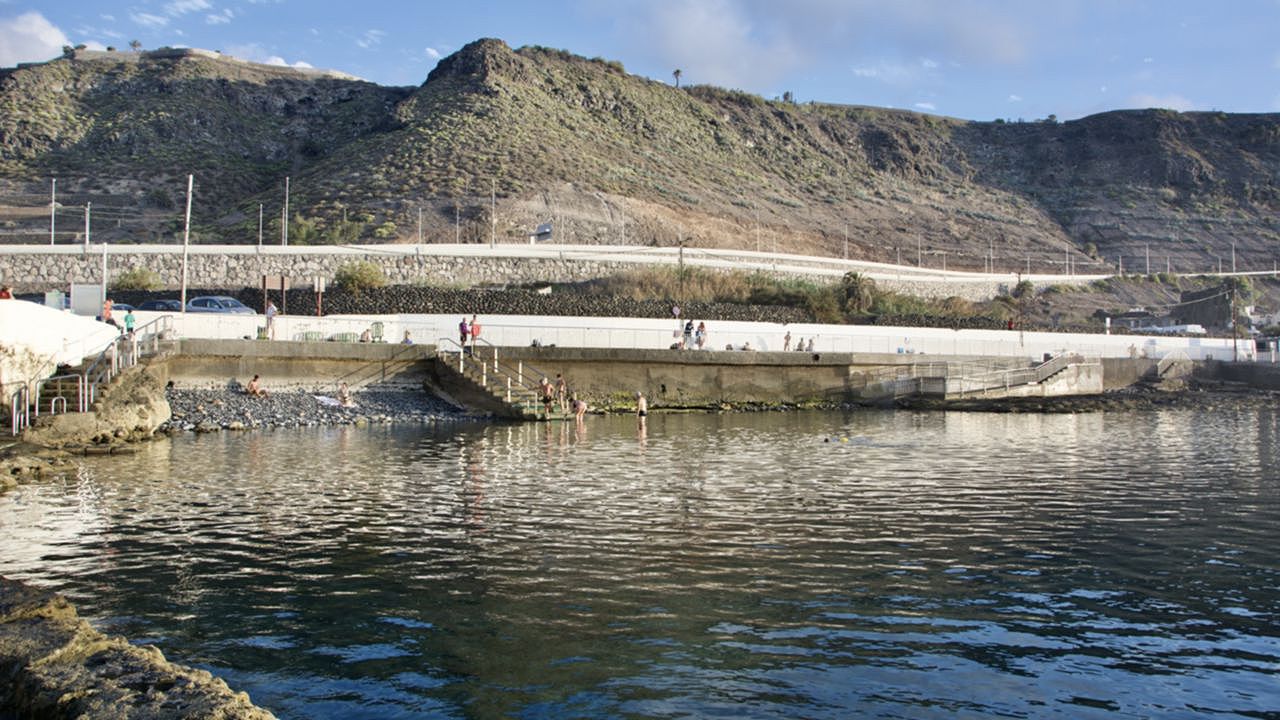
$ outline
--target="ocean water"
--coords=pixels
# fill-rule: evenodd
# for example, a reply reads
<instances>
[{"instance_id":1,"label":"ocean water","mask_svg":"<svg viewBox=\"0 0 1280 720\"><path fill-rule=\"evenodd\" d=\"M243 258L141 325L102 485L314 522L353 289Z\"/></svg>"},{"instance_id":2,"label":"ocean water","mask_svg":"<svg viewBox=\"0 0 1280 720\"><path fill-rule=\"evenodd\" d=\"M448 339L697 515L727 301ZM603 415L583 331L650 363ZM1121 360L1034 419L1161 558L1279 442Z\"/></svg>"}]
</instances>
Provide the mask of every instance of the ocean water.
<instances>
[{"instance_id":1,"label":"ocean water","mask_svg":"<svg viewBox=\"0 0 1280 720\"><path fill-rule=\"evenodd\" d=\"M159 440L124 458L85 458L75 472L0 495L0 573L61 590L97 628L157 646L172 660L208 669L282 718L989 718L1161 718L1280 717L1280 416L1268 410L1045 415L880 411L651 416L642 432L632 417L590 417L582 424L395 426L226 433Z\"/></svg>"}]
</instances>

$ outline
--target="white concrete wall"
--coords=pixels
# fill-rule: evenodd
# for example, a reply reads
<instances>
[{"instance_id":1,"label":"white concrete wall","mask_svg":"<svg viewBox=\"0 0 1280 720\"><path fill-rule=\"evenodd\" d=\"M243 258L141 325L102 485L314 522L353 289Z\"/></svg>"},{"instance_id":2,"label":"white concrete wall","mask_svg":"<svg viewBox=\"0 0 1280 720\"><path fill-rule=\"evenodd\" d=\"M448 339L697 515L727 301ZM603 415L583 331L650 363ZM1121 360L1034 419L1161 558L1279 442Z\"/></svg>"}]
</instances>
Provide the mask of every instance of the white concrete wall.
<instances>
[{"instance_id":1,"label":"white concrete wall","mask_svg":"<svg viewBox=\"0 0 1280 720\"><path fill-rule=\"evenodd\" d=\"M814 352L859 352L998 356L1039 359L1046 353L1076 352L1091 357L1161 357L1172 351L1184 351L1192 359L1234 359L1231 338L1196 338L924 328L719 321L708 323L708 349L723 350L728 343L737 348L748 342L756 350L781 351L784 335L790 330L793 346L802 339L814 338ZM682 322L669 319L519 316L481 316L482 340L501 346L528 346L536 339L540 344L573 347L663 349L675 342ZM276 339L294 339L299 332L320 331L327 337L340 332L360 333L375 321L382 321L385 341L398 343L407 329L417 343L456 342L459 315L380 315L376 316L278 316ZM183 337L224 338L256 337L257 328L265 323L261 316L190 314L176 317L175 330ZM1254 359L1253 342L1239 339L1239 359ZM135 312L140 324L161 313Z\"/></svg>"}]
</instances>

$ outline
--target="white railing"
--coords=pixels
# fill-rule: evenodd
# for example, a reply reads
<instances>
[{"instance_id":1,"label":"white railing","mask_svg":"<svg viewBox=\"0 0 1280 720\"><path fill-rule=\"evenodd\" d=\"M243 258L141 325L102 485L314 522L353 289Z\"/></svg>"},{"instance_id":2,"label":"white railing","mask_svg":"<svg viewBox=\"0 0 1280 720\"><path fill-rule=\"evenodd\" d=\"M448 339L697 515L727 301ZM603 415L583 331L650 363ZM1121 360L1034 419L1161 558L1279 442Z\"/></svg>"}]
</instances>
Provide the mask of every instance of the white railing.
<instances>
[{"instance_id":1,"label":"white railing","mask_svg":"<svg viewBox=\"0 0 1280 720\"><path fill-rule=\"evenodd\" d=\"M123 370L137 364L142 357L156 353L165 334L172 332L173 322L171 316L162 316L138 328L132 333L118 336L105 347L83 372L58 375L22 383L20 389L11 396L11 431L14 436L30 425L32 415L40 417L44 397L49 397L48 413L52 415L69 412L86 412L96 400L100 387L107 384ZM63 392L66 385L72 381L76 382L75 405L71 406ZM29 390L35 387L34 394Z\"/></svg>"}]
</instances>

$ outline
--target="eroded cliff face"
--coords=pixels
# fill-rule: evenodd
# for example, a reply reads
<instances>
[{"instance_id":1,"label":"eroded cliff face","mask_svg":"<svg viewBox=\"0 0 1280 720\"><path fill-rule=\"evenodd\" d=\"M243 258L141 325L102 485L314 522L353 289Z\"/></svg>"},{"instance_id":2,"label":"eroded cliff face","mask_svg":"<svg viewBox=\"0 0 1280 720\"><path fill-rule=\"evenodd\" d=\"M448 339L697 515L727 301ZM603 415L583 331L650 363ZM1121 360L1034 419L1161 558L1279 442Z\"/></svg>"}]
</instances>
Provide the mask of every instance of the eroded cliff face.
<instances>
[{"instance_id":1,"label":"eroded cliff face","mask_svg":"<svg viewBox=\"0 0 1280 720\"><path fill-rule=\"evenodd\" d=\"M128 718L138 720L201 718L224 720L269 720L274 714L254 706L246 693L234 691L208 672L170 663L156 647L131 645L125 638L107 636L93 629L62 596L0 577L0 716L43 718Z\"/></svg>"}]
</instances>

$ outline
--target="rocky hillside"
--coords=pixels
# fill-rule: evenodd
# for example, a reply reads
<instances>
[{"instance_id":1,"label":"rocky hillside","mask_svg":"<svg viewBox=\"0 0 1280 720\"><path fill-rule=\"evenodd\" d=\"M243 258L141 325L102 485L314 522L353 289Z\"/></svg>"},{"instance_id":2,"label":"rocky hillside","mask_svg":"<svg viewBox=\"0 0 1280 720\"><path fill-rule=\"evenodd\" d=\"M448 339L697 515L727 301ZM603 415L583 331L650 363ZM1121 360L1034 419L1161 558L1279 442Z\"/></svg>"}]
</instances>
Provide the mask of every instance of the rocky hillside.
<instances>
[{"instance_id":1,"label":"rocky hillside","mask_svg":"<svg viewBox=\"0 0 1280 720\"><path fill-rule=\"evenodd\" d=\"M1061 271L1068 258L1078 272L1113 269L1121 256L1127 271L1204 272L1235 261L1239 269L1271 270L1280 236L1280 116L1125 110L1067 122L969 122L897 110L777 101L707 86L680 88L626 74L620 64L537 47L512 50L499 40L480 40L443 60L418 88L384 88L355 80L250 64L206 53L87 53L0 73L0 203L10 206L0 217L7 238L47 242L50 178L58 177L60 242L74 242L83 228L83 204L92 202L94 237L120 241L163 241L180 235L186 173L196 174L195 237L202 242L256 242L260 206L268 242L278 242L285 176L290 176L290 242L415 241L523 241L538 224L552 222L556 241L741 247L842 255L872 259L983 269L993 255L997 270Z\"/></svg>"}]
</instances>

